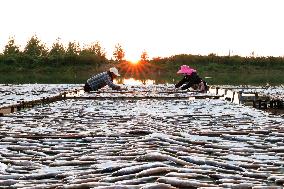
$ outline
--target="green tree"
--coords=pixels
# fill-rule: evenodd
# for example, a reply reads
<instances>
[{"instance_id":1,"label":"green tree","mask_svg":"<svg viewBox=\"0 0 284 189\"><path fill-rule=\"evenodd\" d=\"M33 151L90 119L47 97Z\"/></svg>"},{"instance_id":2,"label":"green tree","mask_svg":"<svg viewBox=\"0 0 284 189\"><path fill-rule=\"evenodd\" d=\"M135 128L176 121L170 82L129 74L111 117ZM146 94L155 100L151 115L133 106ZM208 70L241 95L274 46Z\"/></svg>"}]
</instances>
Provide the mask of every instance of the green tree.
<instances>
[{"instance_id":1,"label":"green tree","mask_svg":"<svg viewBox=\"0 0 284 189\"><path fill-rule=\"evenodd\" d=\"M101 46L99 42L94 42L96 43L92 43L89 45L85 46L83 50L81 51L80 52L80 62L82 62L88 64L94 64L98 67L102 64L108 62L108 61L106 58L106 54L104 50Z\"/></svg>"},{"instance_id":2,"label":"green tree","mask_svg":"<svg viewBox=\"0 0 284 189\"><path fill-rule=\"evenodd\" d=\"M79 43L73 42L69 42L66 50L66 55L69 56L75 56L79 54L81 50L80 51L80 47Z\"/></svg>"},{"instance_id":3,"label":"green tree","mask_svg":"<svg viewBox=\"0 0 284 189\"><path fill-rule=\"evenodd\" d=\"M105 58L106 56L106 54L105 49L102 48L99 42L95 42L97 43L91 45L90 48L91 51L95 53L95 55L100 56L98 57Z\"/></svg>"},{"instance_id":4,"label":"green tree","mask_svg":"<svg viewBox=\"0 0 284 189\"><path fill-rule=\"evenodd\" d=\"M115 49L113 53L114 59L116 63L121 63L125 61L125 54L124 50L120 44L117 44L115 47Z\"/></svg>"},{"instance_id":5,"label":"green tree","mask_svg":"<svg viewBox=\"0 0 284 189\"><path fill-rule=\"evenodd\" d=\"M14 37L10 37L7 45L5 45L4 54L5 55L13 55L18 54L20 53L19 46L18 47L15 43L15 41Z\"/></svg>"},{"instance_id":6,"label":"green tree","mask_svg":"<svg viewBox=\"0 0 284 189\"><path fill-rule=\"evenodd\" d=\"M69 63L75 64L79 63L78 62L79 53L81 52L80 45L79 43L73 42L69 42L67 48L66 47L65 57L65 61L63 61L67 64L71 64Z\"/></svg>"},{"instance_id":7,"label":"green tree","mask_svg":"<svg viewBox=\"0 0 284 189\"><path fill-rule=\"evenodd\" d=\"M65 55L65 49L63 45L60 41L60 38L58 38L57 37L56 42L54 42L51 49L48 54L48 61L52 63L56 63L57 64L62 63L63 59Z\"/></svg>"},{"instance_id":8,"label":"green tree","mask_svg":"<svg viewBox=\"0 0 284 189\"><path fill-rule=\"evenodd\" d=\"M27 44L24 49L24 53L27 55L34 57L43 57L47 55L48 53L48 51L45 45L40 41L36 35L32 36L30 40L27 43Z\"/></svg>"},{"instance_id":9,"label":"green tree","mask_svg":"<svg viewBox=\"0 0 284 189\"><path fill-rule=\"evenodd\" d=\"M95 55L102 58L105 58L106 56L105 50L101 47L100 43L98 41L94 43L92 43L82 50L81 54L86 55L86 54L91 55L89 54L94 55Z\"/></svg>"},{"instance_id":10,"label":"green tree","mask_svg":"<svg viewBox=\"0 0 284 189\"><path fill-rule=\"evenodd\" d=\"M49 53L49 56L64 56L65 54L65 50L63 44L61 43L59 38L57 38L55 43L53 43L52 47Z\"/></svg>"}]
</instances>

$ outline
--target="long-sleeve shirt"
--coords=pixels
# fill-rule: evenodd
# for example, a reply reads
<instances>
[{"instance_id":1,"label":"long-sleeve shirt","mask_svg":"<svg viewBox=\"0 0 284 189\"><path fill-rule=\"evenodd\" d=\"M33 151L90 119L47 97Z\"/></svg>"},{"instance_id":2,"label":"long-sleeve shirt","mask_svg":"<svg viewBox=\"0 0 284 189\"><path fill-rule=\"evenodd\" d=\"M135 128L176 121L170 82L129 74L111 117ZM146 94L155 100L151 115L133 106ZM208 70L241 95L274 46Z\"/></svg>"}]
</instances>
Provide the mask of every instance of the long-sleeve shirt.
<instances>
[{"instance_id":1,"label":"long-sleeve shirt","mask_svg":"<svg viewBox=\"0 0 284 189\"><path fill-rule=\"evenodd\" d=\"M112 77L111 77L109 72L103 72L101 73L100 73L96 75L95 75L87 80L87 82L91 88L93 90L97 90L107 85L113 89L118 89L121 87L119 86L114 84L113 81Z\"/></svg>"},{"instance_id":2,"label":"long-sleeve shirt","mask_svg":"<svg viewBox=\"0 0 284 189\"><path fill-rule=\"evenodd\" d=\"M196 72L194 72L190 75L185 75L182 80L178 82L175 86L175 88L179 88L181 85L182 87L181 89L183 90L187 89L191 87L195 84L200 84L198 83L202 82L202 79L198 76ZM184 84L186 85L183 85Z\"/></svg>"}]
</instances>

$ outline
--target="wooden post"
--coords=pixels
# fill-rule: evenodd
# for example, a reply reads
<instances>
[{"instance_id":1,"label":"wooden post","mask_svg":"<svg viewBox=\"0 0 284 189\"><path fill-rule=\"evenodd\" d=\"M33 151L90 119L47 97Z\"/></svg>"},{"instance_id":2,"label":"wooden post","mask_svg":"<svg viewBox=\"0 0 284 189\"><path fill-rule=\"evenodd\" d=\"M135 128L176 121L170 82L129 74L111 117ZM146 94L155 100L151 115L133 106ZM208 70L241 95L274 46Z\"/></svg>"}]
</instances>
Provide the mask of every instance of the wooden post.
<instances>
[{"instance_id":1,"label":"wooden post","mask_svg":"<svg viewBox=\"0 0 284 189\"><path fill-rule=\"evenodd\" d=\"M242 94L242 92L241 90L238 94L239 98L239 104L242 104L244 100L244 98Z\"/></svg>"},{"instance_id":2,"label":"wooden post","mask_svg":"<svg viewBox=\"0 0 284 189\"><path fill-rule=\"evenodd\" d=\"M264 104L264 109L267 109L267 105L268 101L265 100L263 106Z\"/></svg>"},{"instance_id":3,"label":"wooden post","mask_svg":"<svg viewBox=\"0 0 284 189\"><path fill-rule=\"evenodd\" d=\"M275 108L275 101L274 100L270 100L269 105L270 108Z\"/></svg>"},{"instance_id":4,"label":"wooden post","mask_svg":"<svg viewBox=\"0 0 284 189\"><path fill-rule=\"evenodd\" d=\"M258 102L258 109L261 109L261 99L259 99Z\"/></svg>"},{"instance_id":5,"label":"wooden post","mask_svg":"<svg viewBox=\"0 0 284 189\"><path fill-rule=\"evenodd\" d=\"M234 102L235 90L233 93L232 101L230 102Z\"/></svg>"}]
</instances>

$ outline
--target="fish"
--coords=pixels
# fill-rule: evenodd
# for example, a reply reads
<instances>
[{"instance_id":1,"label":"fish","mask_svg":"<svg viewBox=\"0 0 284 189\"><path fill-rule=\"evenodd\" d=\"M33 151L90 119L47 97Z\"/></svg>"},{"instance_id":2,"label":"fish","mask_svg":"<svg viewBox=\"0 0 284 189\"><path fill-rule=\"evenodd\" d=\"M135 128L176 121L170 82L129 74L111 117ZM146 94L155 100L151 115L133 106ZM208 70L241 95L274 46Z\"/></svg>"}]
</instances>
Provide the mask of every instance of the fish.
<instances>
[{"instance_id":1,"label":"fish","mask_svg":"<svg viewBox=\"0 0 284 189\"><path fill-rule=\"evenodd\" d=\"M43 157L47 156L45 153L32 150L23 150L23 153L30 155L41 156L45 156Z\"/></svg>"},{"instance_id":2,"label":"fish","mask_svg":"<svg viewBox=\"0 0 284 189\"><path fill-rule=\"evenodd\" d=\"M45 179L56 178L56 176L61 172L52 172L50 173L34 174L27 174L21 177L20 179L25 180L37 179L37 180L41 179Z\"/></svg>"},{"instance_id":3,"label":"fish","mask_svg":"<svg viewBox=\"0 0 284 189\"><path fill-rule=\"evenodd\" d=\"M152 184L148 184L140 188L141 189L177 189L176 187L169 185L171 184L157 183L150 183Z\"/></svg>"},{"instance_id":4,"label":"fish","mask_svg":"<svg viewBox=\"0 0 284 189\"><path fill-rule=\"evenodd\" d=\"M157 178L157 182L159 182L172 185L173 186L175 186L181 188L200 187L213 187L217 185L204 183L199 182L196 180L190 180L186 179L186 180L178 178L172 177L162 177L158 179Z\"/></svg>"},{"instance_id":5,"label":"fish","mask_svg":"<svg viewBox=\"0 0 284 189\"><path fill-rule=\"evenodd\" d=\"M205 164L214 166L218 167L222 167L228 169L230 169L243 172L245 171L245 169L236 165L229 164L227 163L219 162L211 160L205 160Z\"/></svg>"},{"instance_id":6,"label":"fish","mask_svg":"<svg viewBox=\"0 0 284 189\"><path fill-rule=\"evenodd\" d=\"M82 161L74 160L72 161L60 161L54 162L49 164L49 166L53 167L60 166L70 166L83 165L87 165L95 163L92 161Z\"/></svg>"},{"instance_id":7,"label":"fish","mask_svg":"<svg viewBox=\"0 0 284 189\"><path fill-rule=\"evenodd\" d=\"M237 189L249 189L253 188L254 185L251 183L244 183L238 184L227 183L219 185L222 186L226 188Z\"/></svg>"},{"instance_id":8,"label":"fish","mask_svg":"<svg viewBox=\"0 0 284 189\"><path fill-rule=\"evenodd\" d=\"M69 184L63 185L63 189L76 189L89 188L101 186L107 186L111 185L109 183L95 182L87 182L89 183L75 184Z\"/></svg>"},{"instance_id":9,"label":"fish","mask_svg":"<svg viewBox=\"0 0 284 189\"><path fill-rule=\"evenodd\" d=\"M140 156L134 159L137 161L170 161L177 164L182 165L193 165L193 164L180 159L175 157L169 156L171 155L162 154L158 152L151 152L153 153L149 153L145 155Z\"/></svg>"},{"instance_id":10,"label":"fish","mask_svg":"<svg viewBox=\"0 0 284 189\"><path fill-rule=\"evenodd\" d=\"M135 178L137 179L125 180L116 182L116 184L131 185L135 185L140 184L147 183L155 181L160 177L158 176L148 176L150 177Z\"/></svg>"},{"instance_id":11,"label":"fish","mask_svg":"<svg viewBox=\"0 0 284 189\"><path fill-rule=\"evenodd\" d=\"M41 164L26 160L17 160L13 161L15 160L11 160L8 162L12 165L20 166L31 167L40 167L41 165Z\"/></svg>"},{"instance_id":12,"label":"fish","mask_svg":"<svg viewBox=\"0 0 284 189\"><path fill-rule=\"evenodd\" d=\"M136 174L128 174L126 175L118 176L114 177L110 177L110 176L103 178L98 181L103 182L109 182L113 183L118 181L122 181L128 179L128 180L134 178L135 178Z\"/></svg>"},{"instance_id":13,"label":"fish","mask_svg":"<svg viewBox=\"0 0 284 189\"><path fill-rule=\"evenodd\" d=\"M188 178L200 178L204 179L205 178L210 179L210 177L206 175L194 173L183 173L171 172L167 174L164 176L169 177L173 177Z\"/></svg>"},{"instance_id":14,"label":"fish","mask_svg":"<svg viewBox=\"0 0 284 189\"><path fill-rule=\"evenodd\" d=\"M283 189L283 187L281 186L265 186L267 185L263 186L261 185L259 186L253 186L253 189Z\"/></svg>"},{"instance_id":15,"label":"fish","mask_svg":"<svg viewBox=\"0 0 284 189\"><path fill-rule=\"evenodd\" d=\"M76 178L75 180L68 181L68 183L73 184L81 184L91 182L97 182L102 178L98 177L92 177L94 178L79 179Z\"/></svg>"},{"instance_id":16,"label":"fish","mask_svg":"<svg viewBox=\"0 0 284 189\"><path fill-rule=\"evenodd\" d=\"M136 177L142 177L147 176L160 174L169 172L175 170L177 170L177 168L171 167L154 167L156 168L152 168L144 170L136 174Z\"/></svg>"},{"instance_id":17,"label":"fish","mask_svg":"<svg viewBox=\"0 0 284 189\"><path fill-rule=\"evenodd\" d=\"M0 180L0 186L10 186L15 184L19 182L19 181L11 179L7 179L9 180Z\"/></svg>"},{"instance_id":18,"label":"fish","mask_svg":"<svg viewBox=\"0 0 284 189\"><path fill-rule=\"evenodd\" d=\"M271 175L268 173L254 172L246 172L241 175L243 175L247 177L255 178L260 179L266 179Z\"/></svg>"},{"instance_id":19,"label":"fish","mask_svg":"<svg viewBox=\"0 0 284 189\"><path fill-rule=\"evenodd\" d=\"M163 163L157 162L153 162L155 163L150 163L139 165L134 166L126 167L114 172L113 174L112 172L112 176L118 176L125 175L133 173L136 173L141 171L147 169L155 167L167 167L167 165Z\"/></svg>"},{"instance_id":20,"label":"fish","mask_svg":"<svg viewBox=\"0 0 284 189\"><path fill-rule=\"evenodd\" d=\"M101 186L95 188L97 189L139 189L142 187L139 185L112 185L110 186Z\"/></svg>"}]
</instances>

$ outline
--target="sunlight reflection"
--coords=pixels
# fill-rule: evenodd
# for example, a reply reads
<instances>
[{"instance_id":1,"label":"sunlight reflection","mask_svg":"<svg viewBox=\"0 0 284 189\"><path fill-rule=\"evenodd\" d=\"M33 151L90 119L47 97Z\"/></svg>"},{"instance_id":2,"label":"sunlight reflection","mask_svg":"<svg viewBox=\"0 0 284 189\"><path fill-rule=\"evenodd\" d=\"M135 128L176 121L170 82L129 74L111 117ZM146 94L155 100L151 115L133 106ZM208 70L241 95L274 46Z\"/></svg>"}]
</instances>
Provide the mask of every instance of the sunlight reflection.
<instances>
[{"instance_id":1,"label":"sunlight reflection","mask_svg":"<svg viewBox=\"0 0 284 189\"><path fill-rule=\"evenodd\" d=\"M155 81L153 80L148 79L142 80L138 80L133 78L129 78L125 79L125 78L119 81L117 80L114 80L114 83L119 83L129 85L150 85L155 83Z\"/></svg>"}]
</instances>

